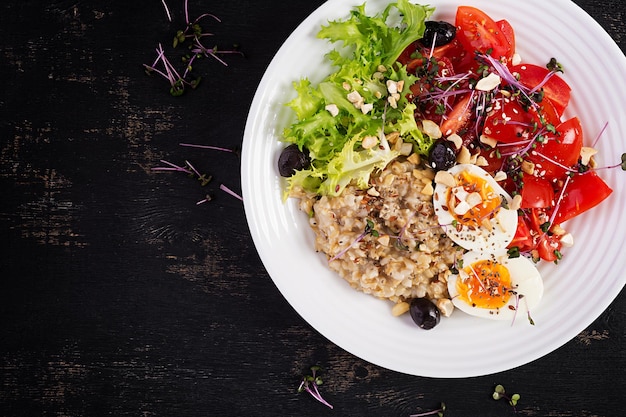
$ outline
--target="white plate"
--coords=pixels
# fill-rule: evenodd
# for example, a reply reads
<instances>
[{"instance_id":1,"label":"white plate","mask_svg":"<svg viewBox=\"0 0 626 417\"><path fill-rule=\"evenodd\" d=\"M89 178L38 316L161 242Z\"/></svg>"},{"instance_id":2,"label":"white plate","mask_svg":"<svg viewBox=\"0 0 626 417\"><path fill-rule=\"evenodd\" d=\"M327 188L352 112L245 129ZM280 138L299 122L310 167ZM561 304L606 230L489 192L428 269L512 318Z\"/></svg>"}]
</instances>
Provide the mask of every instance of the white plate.
<instances>
[{"instance_id":1,"label":"white plate","mask_svg":"<svg viewBox=\"0 0 626 417\"><path fill-rule=\"evenodd\" d=\"M551 352L566 343L593 322L609 305L626 283L625 235L626 174L619 169L601 171L601 175L615 191L610 199L594 210L569 222L568 227L578 244L564 251L564 260L557 266L544 264L541 269L545 282L545 295L539 308L533 311L534 327L521 317L515 323L484 321L456 312L432 330L424 331L416 327L408 316L396 319L390 315L390 303L356 292L326 267L324 258L314 251L313 236L303 213L299 212L294 201L282 202L282 184L275 164L283 145L279 141L282 131L295 117L284 104L295 95L291 83L305 76L317 83L331 72L322 55L332 46L315 36L321 25L331 20L348 18L351 8L362 1L331 0L312 13L285 42L269 66L254 97L244 135L242 155L242 182L245 211L254 242L265 267L283 296L310 325L338 346L371 363L403 373L433 377L471 377L503 371L525 364ZM607 121L608 125L598 144L600 151L597 157L600 165L616 164L626 149L626 92L622 81L626 70L626 59L618 47L594 20L572 2L565 0L474 0L470 3L496 19L507 18L516 30L517 49L526 62L544 65L554 55L566 70L564 77L572 88L573 98L565 116L580 115L588 144L592 143ZM432 19L453 21L459 0L433 0L436 11ZM387 0L367 0L367 14L383 9Z\"/></svg>"}]
</instances>

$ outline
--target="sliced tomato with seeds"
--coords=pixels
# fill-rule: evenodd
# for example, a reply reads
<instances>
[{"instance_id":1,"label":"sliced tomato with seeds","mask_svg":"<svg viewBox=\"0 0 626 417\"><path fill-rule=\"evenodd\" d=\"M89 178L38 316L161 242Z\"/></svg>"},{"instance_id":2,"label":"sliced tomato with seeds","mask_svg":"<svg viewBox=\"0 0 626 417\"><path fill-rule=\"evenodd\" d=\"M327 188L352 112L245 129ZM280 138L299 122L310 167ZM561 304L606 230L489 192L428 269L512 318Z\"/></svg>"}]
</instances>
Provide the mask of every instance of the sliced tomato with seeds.
<instances>
[{"instance_id":1,"label":"sliced tomato with seeds","mask_svg":"<svg viewBox=\"0 0 626 417\"><path fill-rule=\"evenodd\" d=\"M518 219L518 225L514 236L511 242L508 247L510 248L517 247L520 252L526 252L531 250L535 247L528 222L524 217L520 216Z\"/></svg>"},{"instance_id":2,"label":"sliced tomato with seeds","mask_svg":"<svg viewBox=\"0 0 626 417\"><path fill-rule=\"evenodd\" d=\"M554 105L559 116L561 117L570 100L571 94L571 88L559 75L551 73L547 68L532 64L520 64L510 67L511 74L519 74L519 81L529 89L533 89L542 84L542 88L544 92L544 96L548 98Z\"/></svg>"},{"instance_id":3,"label":"sliced tomato with seeds","mask_svg":"<svg viewBox=\"0 0 626 417\"><path fill-rule=\"evenodd\" d=\"M444 136L449 136L452 134L457 133L468 124L472 116L472 105L471 100L472 98L470 94L466 94L457 100L452 109L447 114L447 118L441 122L440 129Z\"/></svg>"},{"instance_id":4,"label":"sliced tomato with seeds","mask_svg":"<svg viewBox=\"0 0 626 417\"><path fill-rule=\"evenodd\" d=\"M514 30L512 26L507 20L503 19L503 20L496 21L496 25L504 36L507 42L510 52L511 58L514 54L516 49L515 39L515 35Z\"/></svg>"},{"instance_id":5,"label":"sliced tomato with seeds","mask_svg":"<svg viewBox=\"0 0 626 417\"><path fill-rule=\"evenodd\" d=\"M598 205L610 195L613 190L593 171L589 171L581 174L576 174L567 182L563 191L563 195L557 205L554 217L554 223L559 224L568 220Z\"/></svg>"},{"instance_id":6,"label":"sliced tomato with seeds","mask_svg":"<svg viewBox=\"0 0 626 417\"><path fill-rule=\"evenodd\" d=\"M529 113L525 109L517 100L513 100L505 96L500 95L494 99L492 106L493 108L486 117L483 130L483 134L488 137L502 143L514 143L529 139L532 130L534 130L535 120L534 114Z\"/></svg>"},{"instance_id":7,"label":"sliced tomato with seeds","mask_svg":"<svg viewBox=\"0 0 626 417\"><path fill-rule=\"evenodd\" d=\"M508 63L514 54L505 35L493 19L484 12L474 7L468 6L458 6L455 21L457 29L456 35L466 50L472 52L477 51L483 54L489 54L499 60L504 58Z\"/></svg>"},{"instance_id":8,"label":"sliced tomato with seeds","mask_svg":"<svg viewBox=\"0 0 626 417\"><path fill-rule=\"evenodd\" d=\"M583 132L579 117L574 117L556 126L556 134L550 133L545 135L545 142L538 144L535 149L530 152L526 158L535 164L535 171L541 176L550 180L561 179L567 172L572 170L578 162L583 142Z\"/></svg>"}]
</instances>

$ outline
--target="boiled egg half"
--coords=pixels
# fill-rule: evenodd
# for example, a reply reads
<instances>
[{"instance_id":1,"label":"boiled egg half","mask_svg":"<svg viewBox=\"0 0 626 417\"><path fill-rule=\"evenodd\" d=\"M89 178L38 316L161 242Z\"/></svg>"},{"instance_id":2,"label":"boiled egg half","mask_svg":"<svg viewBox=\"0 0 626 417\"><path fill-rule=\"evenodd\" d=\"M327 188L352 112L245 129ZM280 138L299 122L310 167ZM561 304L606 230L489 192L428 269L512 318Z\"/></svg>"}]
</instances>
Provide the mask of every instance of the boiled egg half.
<instances>
[{"instance_id":1,"label":"boiled egg half","mask_svg":"<svg viewBox=\"0 0 626 417\"><path fill-rule=\"evenodd\" d=\"M436 216L449 238L464 249L479 252L493 253L507 247L514 237L517 228L518 218L517 210L512 208L512 198L495 180L487 171L473 164L459 164L446 171L439 171L435 177L435 188L433 196L433 204Z\"/></svg>"},{"instance_id":2,"label":"boiled egg half","mask_svg":"<svg viewBox=\"0 0 626 417\"><path fill-rule=\"evenodd\" d=\"M505 250L497 254L483 254L471 251L464 254L458 273L450 275L448 279L448 289L453 305L464 312L474 316L496 320L515 320L516 316L525 317L530 315L530 311L538 305L543 295L543 282L539 272L531 260L525 257L509 258Z\"/></svg>"}]
</instances>

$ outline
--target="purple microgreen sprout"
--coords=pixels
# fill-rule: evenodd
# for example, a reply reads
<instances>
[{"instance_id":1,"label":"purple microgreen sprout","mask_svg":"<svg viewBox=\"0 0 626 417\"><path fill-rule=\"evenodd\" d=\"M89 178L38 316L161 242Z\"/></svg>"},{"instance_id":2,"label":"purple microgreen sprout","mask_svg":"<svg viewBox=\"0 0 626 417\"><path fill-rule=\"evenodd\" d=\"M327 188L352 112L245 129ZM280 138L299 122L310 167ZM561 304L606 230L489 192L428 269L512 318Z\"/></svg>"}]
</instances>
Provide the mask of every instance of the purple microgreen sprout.
<instances>
[{"instance_id":1,"label":"purple microgreen sprout","mask_svg":"<svg viewBox=\"0 0 626 417\"><path fill-rule=\"evenodd\" d=\"M514 411L517 415L517 411L516 407L517 403L521 397L517 394L508 395L505 390L505 388L499 384L495 386L492 396L494 400L506 399L513 408Z\"/></svg>"},{"instance_id":2,"label":"purple microgreen sprout","mask_svg":"<svg viewBox=\"0 0 626 417\"><path fill-rule=\"evenodd\" d=\"M209 175L205 174L201 174L189 161L185 161L185 167L179 166L164 160L159 161L167 166L165 167L156 167L151 169L154 171L169 171L182 172L193 177L196 177L201 184L201 186L206 186L213 178Z\"/></svg>"},{"instance_id":3,"label":"purple microgreen sprout","mask_svg":"<svg viewBox=\"0 0 626 417\"><path fill-rule=\"evenodd\" d=\"M434 410L426 412L416 414L412 414L408 417L421 417L426 416L437 415L438 417L442 417L444 416L444 412L446 409L445 403L442 402L439 409Z\"/></svg>"},{"instance_id":4,"label":"purple microgreen sprout","mask_svg":"<svg viewBox=\"0 0 626 417\"><path fill-rule=\"evenodd\" d=\"M373 227L375 226L372 220L368 219L366 221L366 225L364 230L351 244L331 258L328 262L331 262L341 257L351 248L358 243L368 235L372 235L374 237L379 237L379 232Z\"/></svg>"},{"instance_id":5,"label":"purple microgreen sprout","mask_svg":"<svg viewBox=\"0 0 626 417\"><path fill-rule=\"evenodd\" d=\"M184 70L181 76L180 73L166 56L164 49L160 43L156 51L157 57L152 65L143 64L147 74L155 73L167 80L170 85L170 94L173 96L181 96L186 91L187 87L195 89L201 81L201 77L192 77L191 73L195 60L202 56L211 56L227 67L227 63L218 55L229 54L244 55L235 48L232 50L222 50L215 46L209 49L201 43L201 39L206 37L213 36L213 33L204 32L200 25L200 21L205 18L209 17L220 23L221 21L218 17L209 13L202 14L192 21L189 19L188 2L189 1L185 0L184 6L185 22L186 26L184 30L178 30L174 36L173 45L174 48L183 43L188 39L192 39L189 50L192 54L183 56L181 60L184 65ZM162 0L168 19L171 23L172 17L169 8L164 0Z\"/></svg>"},{"instance_id":6,"label":"purple microgreen sprout","mask_svg":"<svg viewBox=\"0 0 626 417\"><path fill-rule=\"evenodd\" d=\"M309 393L312 397L321 403L325 405L331 409L334 407L324 399L319 391L318 386L323 384L321 377L317 375L317 372L321 370L321 367L317 366L313 366L309 369L311 370L311 374L303 377L297 390L298 393L305 392Z\"/></svg>"},{"instance_id":7,"label":"purple microgreen sprout","mask_svg":"<svg viewBox=\"0 0 626 417\"><path fill-rule=\"evenodd\" d=\"M221 151L223 152L236 153L235 150L227 148L207 145L203 145L184 143L180 143L179 145L183 147L189 147L203 149L207 149Z\"/></svg>"},{"instance_id":8,"label":"purple microgreen sprout","mask_svg":"<svg viewBox=\"0 0 626 417\"><path fill-rule=\"evenodd\" d=\"M165 1L166 0L161 0L161 1L163 5L168 18L168 21L171 22L172 22L172 19L170 11L168 6Z\"/></svg>"},{"instance_id":9,"label":"purple microgreen sprout","mask_svg":"<svg viewBox=\"0 0 626 417\"><path fill-rule=\"evenodd\" d=\"M240 200L241 201L243 201L243 199L240 195L233 191L229 188L223 184L220 184L220 189L230 195Z\"/></svg>"}]
</instances>

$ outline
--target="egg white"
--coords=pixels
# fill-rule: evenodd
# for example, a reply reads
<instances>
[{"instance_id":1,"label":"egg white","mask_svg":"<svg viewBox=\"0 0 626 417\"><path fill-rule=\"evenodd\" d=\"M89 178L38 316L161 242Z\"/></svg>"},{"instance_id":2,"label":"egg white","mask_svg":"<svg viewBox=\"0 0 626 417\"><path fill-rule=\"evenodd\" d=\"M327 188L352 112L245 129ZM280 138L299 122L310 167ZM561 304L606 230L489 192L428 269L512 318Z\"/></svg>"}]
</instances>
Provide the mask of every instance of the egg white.
<instances>
[{"instance_id":1,"label":"egg white","mask_svg":"<svg viewBox=\"0 0 626 417\"><path fill-rule=\"evenodd\" d=\"M477 317L495 320L508 320L512 322L518 317L522 319L540 303L544 291L543 281L539 272L532 261L525 257L509 258L505 251L498 254L483 254L475 252L467 252L462 259L465 267L482 260L494 260L505 266L509 271L511 278L511 286L518 296L512 295L509 299L507 304L500 308L494 309L481 308L473 306L460 298L456 281L462 278L457 274L450 275L448 279L448 289L452 302L456 308L466 313Z\"/></svg>"},{"instance_id":2,"label":"egg white","mask_svg":"<svg viewBox=\"0 0 626 417\"><path fill-rule=\"evenodd\" d=\"M514 237L517 227L518 215L516 210L500 207L492 222L491 230L482 226L472 230L465 226L458 228L454 226L455 216L446 206L448 193L450 189L448 185L437 183L434 190L433 201L434 210L438 220L448 237L458 245L467 250L479 252L494 253L507 247ZM512 198L495 180L489 173L476 165L470 164L458 164L447 171L455 177L462 171L466 171L471 175L485 179L491 188L507 202L506 207L512 207Z\"/></svg>"}]
</instances>

